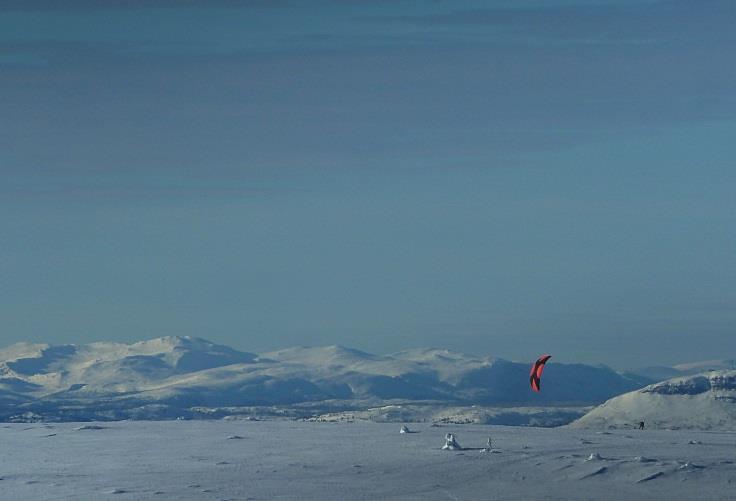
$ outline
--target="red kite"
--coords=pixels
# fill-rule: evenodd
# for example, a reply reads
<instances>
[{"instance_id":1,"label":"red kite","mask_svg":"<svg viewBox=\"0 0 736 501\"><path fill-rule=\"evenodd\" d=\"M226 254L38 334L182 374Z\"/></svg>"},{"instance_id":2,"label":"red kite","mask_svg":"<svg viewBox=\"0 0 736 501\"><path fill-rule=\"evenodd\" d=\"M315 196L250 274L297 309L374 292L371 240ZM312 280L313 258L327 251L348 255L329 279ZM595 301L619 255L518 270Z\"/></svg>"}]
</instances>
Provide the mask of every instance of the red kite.
<instances>
[{"instance_id":1,"label":"red kite","mask_svg":"<svg viewBox=\"0 0 736 501\"><path fill-rule=\"evenodd\" d=\"M538 392L540 391L541 378L546 362L552 357L549 355L543 355L539 357L532 367L530 373L530 384L533 391Z\"/></svg>"}]
</instances>

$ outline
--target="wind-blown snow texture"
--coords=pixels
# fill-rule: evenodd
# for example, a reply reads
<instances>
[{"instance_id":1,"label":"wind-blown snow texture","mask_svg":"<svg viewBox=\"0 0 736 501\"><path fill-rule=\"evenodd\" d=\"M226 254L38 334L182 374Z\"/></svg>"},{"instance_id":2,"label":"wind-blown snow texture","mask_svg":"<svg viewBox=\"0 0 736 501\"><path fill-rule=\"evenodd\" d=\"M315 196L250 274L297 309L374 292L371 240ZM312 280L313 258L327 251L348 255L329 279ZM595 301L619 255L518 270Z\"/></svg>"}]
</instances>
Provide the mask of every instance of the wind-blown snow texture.
<instances>
[{"instance_id":1,"label":"wind-blown snow texture","mask_svg":"<svg viewBox=\"0 0 736 501\"><path fill-rule=\"evenodd\" d=\"M455 405L588 405L600 403L613 396L642 387L652 381L641 377L622 375L607 367L576 364L548 364L541 395L528 390L528 364L487 357L476 357L435 349L410 350L387 356L380 356L337 346L314 348L293 348L259 355L241 352L200 339L185 337L167 337L129 345L114 343L54 346L35 344L19 344L0 351L0 420L75 420L160 419L182 417L220 417L230 408L248 406L289 406L323 402L327 410L379 404L393 401L438 402Z\"/></svg>"},{"instance_id":2,"label":"wind-blown snow texture","mask_svg":"<svg viewBox=\"0 0 736 501\"><path fill-rule=\"evenodd\" d=\"M601 432L563 428L552 429L471 425L438 427L425 424L412 425L414 433L400 434L397 425L364 422L331 424L287 421L217 421L119 422L80 427L78 423L0 425L0 441L5 459L0 465L2 499L25 500L77 499L112 500L252 500L289 499L293 500L398 499L404 500L547 499L558 500L621 499L720 500L734 497L736 435L731 433L682 431L623 431ZM447 433L453 433L465 450L441 451ZM489 435L494 443L492 451L485 450Z\"/></svg>"},{"instance_id":3,"label":"wind-blown snow texture","mask_svg":"<svg viewBox=\"0 0 736 501\"><path fill-rule=\"evenodd\" d=\"M597 407L570 426L579 428L630 428L642 420L649 428L676 429L727 430L736 430L736 370L719 370L696 375L676 378L652 385L614 398Z\"/></svg>"}]
</instances>

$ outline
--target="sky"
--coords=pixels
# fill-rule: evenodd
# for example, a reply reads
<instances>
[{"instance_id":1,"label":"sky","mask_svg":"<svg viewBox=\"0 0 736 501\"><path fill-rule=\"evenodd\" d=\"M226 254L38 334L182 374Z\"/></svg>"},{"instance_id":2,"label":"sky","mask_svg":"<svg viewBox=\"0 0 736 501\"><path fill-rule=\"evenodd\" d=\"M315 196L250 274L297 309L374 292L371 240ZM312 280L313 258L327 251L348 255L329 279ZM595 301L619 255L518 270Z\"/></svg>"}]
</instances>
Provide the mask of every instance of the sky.
<instances>
[{"instance_id":1,"label":"sky","mask_svg":"<svg viewBox=\"0 0 736 501\"><path fill-rule=\"evenodd\" d=\"M344 1L4 0L0 12L0 346L22 341L57 343L127 342L169 335L197 336L248 351L261 352L296 345L343 345L378 353L428 346L526 361L548 351L557 361L599 363L625 368L736 356L736 43L736 3L729 0L568 0Z\"/></svg>"}]
</instances>

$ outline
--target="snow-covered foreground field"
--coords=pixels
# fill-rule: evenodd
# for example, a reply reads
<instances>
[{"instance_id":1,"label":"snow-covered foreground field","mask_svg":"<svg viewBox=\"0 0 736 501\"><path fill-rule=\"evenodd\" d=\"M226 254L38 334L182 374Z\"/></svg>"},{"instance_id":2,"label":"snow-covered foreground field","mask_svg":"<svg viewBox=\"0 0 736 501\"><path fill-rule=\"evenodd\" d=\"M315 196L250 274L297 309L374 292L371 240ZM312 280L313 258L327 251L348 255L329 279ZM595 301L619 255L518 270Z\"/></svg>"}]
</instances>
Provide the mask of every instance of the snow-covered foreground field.
<instances>
[{"instance_id":1,"label":"snow-covered foreground field","mask_svg":"<svg viewBox=\"0 0 736 501\"><path fill-rule=\"evenodd\" d=\"M209 500L238 499L655 499L736 499L736 434L719 432L667 431L626 431L600 432L559 428L552 429L466 425L409 425L415 433L400 434L398 424L357 423L319 423L284 421L173 421L164 422L122 422L90 424L0 424L0 499L198 499ZM454 432L463 451L441 451L447 432ZM497 452L482 452L489 435Z\"/></svg>"}]
</instances>

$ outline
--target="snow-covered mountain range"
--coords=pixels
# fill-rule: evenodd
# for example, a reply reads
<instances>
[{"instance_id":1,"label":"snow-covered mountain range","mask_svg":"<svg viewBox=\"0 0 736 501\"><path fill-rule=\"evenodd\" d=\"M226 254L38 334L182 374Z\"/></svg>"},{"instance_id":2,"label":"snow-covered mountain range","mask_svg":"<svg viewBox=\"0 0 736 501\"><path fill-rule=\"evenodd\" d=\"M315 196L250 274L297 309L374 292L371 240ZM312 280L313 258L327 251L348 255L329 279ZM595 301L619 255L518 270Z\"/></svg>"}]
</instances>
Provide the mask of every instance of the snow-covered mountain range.
<instances>
[{"instance_id":1,"label":"snow-covered mountain range","mask_svg":"<svg viewBox=\"0 0 736 501\"><path fill-rule=\"evenodd\" d=\"M261 354L242 352L201 339L186 337L167 337L132 344L108 343L54 346L39 344L17 344L0 351L0 420L43 419L58 420L111 419L155 419L205 415L215 409L255 406L321 406L326 410L356 408L391 402L439 402L454 405L586 405L597 404L613 396L640 388L652 381L639 376L625 375L603 366L549 363L545 373L542 393L532 393L528 386L529 364L488 357L473 356L437 349L417 349L381 356L338 346L311 348L299 347Z\"/></svg>"},{"instance_id":2,"label":"snow-covered mountain range","mask_svg":"<svg viewBox=\"0 0 736 501\"><path fill-rule=\"evenodd\" d=\"M718 430L736 430L736 370L717 370L694 375L675 378L618 396L597 407L571 425L578 428L631 428L643 420L647 428ZM697 367L702 364L692 364Z\"/></svg>"}]
</instances>

